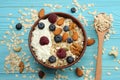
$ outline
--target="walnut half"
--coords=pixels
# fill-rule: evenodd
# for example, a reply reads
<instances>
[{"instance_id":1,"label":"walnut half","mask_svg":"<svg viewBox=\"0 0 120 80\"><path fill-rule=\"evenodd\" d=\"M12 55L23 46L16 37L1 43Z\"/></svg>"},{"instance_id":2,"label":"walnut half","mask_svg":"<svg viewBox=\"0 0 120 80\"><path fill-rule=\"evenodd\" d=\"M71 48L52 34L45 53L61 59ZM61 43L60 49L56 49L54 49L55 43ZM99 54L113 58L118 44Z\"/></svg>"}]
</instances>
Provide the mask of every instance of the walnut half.
<instances>
[{"instance_id":1,"label":"walnut half","mask_svg":"<svg viewBox=\"0 0 120 80\"><path fill-rule=\"evenodd\" d=\"M77 43L73 43L70 47L70 51L75 55L79 56L80 55L82 50L82 46L81 45Z\"/></svg>"}]
</instances>

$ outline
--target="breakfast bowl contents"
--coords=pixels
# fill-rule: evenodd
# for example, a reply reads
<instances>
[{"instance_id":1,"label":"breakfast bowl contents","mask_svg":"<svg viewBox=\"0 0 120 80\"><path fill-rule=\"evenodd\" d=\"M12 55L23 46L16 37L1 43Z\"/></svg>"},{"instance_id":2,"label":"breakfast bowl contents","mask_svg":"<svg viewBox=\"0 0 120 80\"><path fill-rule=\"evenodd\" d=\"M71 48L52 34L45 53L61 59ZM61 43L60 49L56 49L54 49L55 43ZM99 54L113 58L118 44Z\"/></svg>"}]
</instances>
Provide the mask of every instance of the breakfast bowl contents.
<instances>
[{"instance_id":1,"label":"breakfast bowl contents","mask_svg":"<svg viewBox=\"0 0 120 80\"><path fill-rule=\"evenodd\" d=\"M87 42L86 38L86 34L83 28L83 27L79 21L70 15L69 15L65 13L58 12L54 12L43 16L43 17L38 19L34 24L29 34L29 47L32 54L38 62L46 67L56 69L60 69L68 67L74 64L78 61L80 60L80 59L83 55L86 48L86 42Z\"/></svg>"}]
</instances>

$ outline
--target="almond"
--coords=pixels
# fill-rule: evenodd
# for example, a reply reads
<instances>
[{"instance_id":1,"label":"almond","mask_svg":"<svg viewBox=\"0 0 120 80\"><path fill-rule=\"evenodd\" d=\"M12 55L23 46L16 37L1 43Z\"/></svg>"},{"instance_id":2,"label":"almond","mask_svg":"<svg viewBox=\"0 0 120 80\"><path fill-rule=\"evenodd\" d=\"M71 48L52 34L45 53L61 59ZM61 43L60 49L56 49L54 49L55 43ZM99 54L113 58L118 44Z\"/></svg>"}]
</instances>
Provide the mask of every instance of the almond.
<instances>
[{"instance_id":1,"label":"almond","mask_svg":"<svg viewBox=\"0 0 120 80\"><path fill-rule=\"evenodd\" d=\"M24 63L21 61L19 64L19 72L22 73L24 69Z\"/></svg>"},{"instance_id":2,"label":"almond","mask_svg":"<svg viewBox=\"0 0 120 80\"><path fill-rule=\"evenodd\" d=\"M78 33L75 31L73 31L72 39L75 41L78 40Z\"/></svg>"},{"instance_id":3,"label":"almond","mask_svg":"<svg viewBox=\"0 0 120 80\"><path fill-rule=\"evenodd\" d=\"M90 39L88 39L87 42L87 46L90 46L94 44L95 42L96 41L92 38Z\"/></svg>"},{"instance_id":4,"label":"almond","mask_svg":"<svg viewBox=\"0 0 120 80\"><path fill-rule=\"evenodd\" d=\"M64 22L65 19L64 18L60 18L59 20L58 18L57 25L61 26Z\"/></svg>"},{"instance_id":5,"label":"almond","mask_svg":"<svg viewBox=\"0 0 120 80\"><path fill-rule=\"evenodd\" d=\"M61 28L57 28L53 33L55 34L53 35L59 35L62 31L62 29Z\"/></svg>"},{"instance_id":6,"label":"almond","mask_svg":"<svg viewBox=\"0 0 120 80\"><path fill-rule=\"evenodd\" d=\"M76 25L74 22L71 22L69 25L69 29L71 30L75 29Z\"/></svg>"},{"instance_id":7,"label":"almond","mask_svg":"<svg viewBox=\"0 0 120 80\"><path fill-rule=\"evenodd\" d=\"M83 72L80 68L76 68L76 75L80 77L84 76L83 75Z\"/></svg>"},{"instance_id":8,"label":"almond","mask_svg":"<svg viewBox=\"0 0 120 80\"><path fill-rule=\"evenodd\" d=\"M64 34L63 32L62 40L65 41L66 41L68 37L68 33L66 31Z\"/></svg>"},{"instance_id":9,"label":"almond","mask_svg":"<svg viewBox=\"0 0 120 80\"><path fill-rule=\"evenodd\" d=\"M38 17L41 18L45 15L45 10L43 9L41 9L38 14Z\"/></svg>"}]
</instances>

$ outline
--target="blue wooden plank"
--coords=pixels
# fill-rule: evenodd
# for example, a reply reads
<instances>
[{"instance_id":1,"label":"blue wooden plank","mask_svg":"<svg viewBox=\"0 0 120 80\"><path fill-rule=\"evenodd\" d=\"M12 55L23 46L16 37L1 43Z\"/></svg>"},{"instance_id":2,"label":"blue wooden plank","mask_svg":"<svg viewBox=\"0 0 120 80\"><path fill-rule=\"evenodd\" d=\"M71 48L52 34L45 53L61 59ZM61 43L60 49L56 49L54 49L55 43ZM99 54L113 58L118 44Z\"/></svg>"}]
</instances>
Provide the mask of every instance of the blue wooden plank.
<instances>
[{"instance_id":1,"label":"blue wooden plank","mask_svg":"<svg viewBox=\"0 0 120 80\"><path fill-rule=\"evenodd\" d=\"M96 11L101 12L112 13L114 18L113 27L115 28L116 34L112 35L111 36L109 41L105 41L104 46L105 49L106 47L105 53L102 57L103 61L102 69L103 68L102 80L118 80L120 77L119 78L120 71L115 71L114 68L116 66L120 67L120 63L119 65L118 63L113 61L114 59L114 57L113 56L109 56L108 54L112 47L113 46L119 47L120 43L119 44L120 35L119 30L120 30L119 26L120 26L119 18L119 14L120 2L119 0L86 0L82 1L78 0L80 4L95 3L95 7L88 9L91 11L98 10ZM79 11L75 14L71 14L70 11L70 9L67 9L66 6L70 6L70 8L74 6L72 3L72 0L65 0L67 1L59 0L38 0L35 1L31 0L19 0L13 1L7 0L3 2L4 1L0 0L0 36L0 40L4 39L2 38L6 30L11 30L7 27L11 24L11 20L14 20L15 22L14 27L17 22L18 24L17 18L21 16L18 12L19 9L24 9L25 7L30 8L32 8L38 10L41 8L45 8L47 14L48 13L51 11L50 8L46 7L43 7L44 3L49 3L54 5L55 4L60 4L64 6L60 9L56 9L55 11L65 12L70 14L77 18L77 17L81 12ZM87 68L94 68L94 71L91 72L91 75L95 76L95 71L96 61L93 56L95 54L97 54L97 37L96 33L90 25L92 24L93 18L92 16L87 13L87 11L86 11L82 13L89 21L89 25L85 27L86 32L89 37L95 38L96 42L93 46L87 47L85 54L79 62L73 66L71 67L74 69L83 65ZM21 77L25 74L18 74L19 76L17 79L15 76L16 74L6 74L4 70L3 71L4 63L4 59L8 54L9 53L6 46L2 45L0 45L0 54L2 54L0 58L0 80L21 80L21 79L25 80L29 80L31 79L29 78L24 79ZM31 65L34 69L38 69L36 68L41 67L47 74L46 79L48 80L53 79L55 75L54 74L55 71L53 71L49 69L47 69L35 63L34 62L34 57L30 58L30 63L33 65ZM76 76L74 71L75 70L71 71L68 69L67 68L65 72L59 71L60 74L64 75L68 75L69 79L69 80L73 79L74 80L83 80L83 77L79 78ZM29 29L28 31L25 35L20 38L25 40L25 42L20 46L24 46L24 43L27 44L28 35L29 33ZM35 80L38 77L37 73L25 73L26 76L35 75L36 78L30 80ZM32 56L30 52L28 47L23 47L25 52L27 52L28 55ZM13 13L13 16L9 17L8 15L9 13ZM110 76L107 75L107 72L111 72L112 75ZM93 65L89 66L90 62L93 62ZM119 59L120 59L120 55L116 58ZM20 33L14 29L16 33ZM6 20L9 18L10 18L10 20ZM10 36L7 38L10 39Z\"/></svg>"}]
</instances>

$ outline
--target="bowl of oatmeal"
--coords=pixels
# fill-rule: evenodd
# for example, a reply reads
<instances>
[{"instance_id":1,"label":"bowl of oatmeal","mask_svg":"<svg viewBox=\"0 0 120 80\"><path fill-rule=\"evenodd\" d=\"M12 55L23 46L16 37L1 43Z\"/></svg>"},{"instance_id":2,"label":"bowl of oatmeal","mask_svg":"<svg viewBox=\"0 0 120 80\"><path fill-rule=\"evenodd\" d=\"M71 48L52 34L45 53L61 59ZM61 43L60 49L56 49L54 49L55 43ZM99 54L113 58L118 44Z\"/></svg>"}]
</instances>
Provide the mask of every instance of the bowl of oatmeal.
<instances>
[{"instance_id":1,"label":"bowl of oatmeal","mask_svg":"<svg viewBox=\"0 0 120 80\"><path fill-rule=\"evenodd\" d=\"M84 53L86 48L86 44L87 40L85 31L82 25L77 19L70 15L65 13L59 12L53 12L55 13L50 13L37 20L32 27L29 34L29 46L30 50L36 61L46 67L54 69L62 69L70 66L74 64L80 60Z\"/></svg>"}]
</instances>

